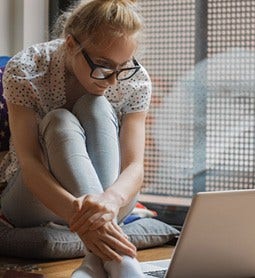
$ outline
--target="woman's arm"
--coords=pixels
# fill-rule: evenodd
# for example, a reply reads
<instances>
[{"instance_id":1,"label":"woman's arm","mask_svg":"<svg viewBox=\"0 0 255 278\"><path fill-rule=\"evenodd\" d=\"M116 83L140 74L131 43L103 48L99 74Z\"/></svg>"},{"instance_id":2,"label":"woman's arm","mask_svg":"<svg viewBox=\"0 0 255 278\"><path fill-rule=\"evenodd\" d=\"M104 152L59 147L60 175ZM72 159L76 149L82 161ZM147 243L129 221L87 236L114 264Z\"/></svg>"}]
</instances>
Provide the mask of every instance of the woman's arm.
<instances>
[{"instance_id":1,"label":"woman's arm","mask_svg":"<svg viewBox=\"0 0 255 278\"><path fill-rule=\"evenodd\" d=\"M137 112L135 113L130 113L124 116L122 123L120 134L121 165L121 173L119 177L113 185L106 190L105 196L112 196L109 198L114 198L118 203L120 207L127 205L139 191L141 187L143 182L144 170L144 159L145 137L145 128L146 112Z\"/></svg>"},{"instance_id":2,"label":"woman's arm","mask_svg":"<svg viewBox=\"0 0 255 278\"><path fill-rule=\"evenodd\" d=\"M44 205L56 214L67 221L69 221L73 214L73 204L75 197L73 196L63 188L51 174L48 170L44 162L44 156L39 141L38 130L38 126L35 112L28 108L7 102L10 128L12 138L19 162L23 179L25 184L38 198Z\"/></svg>"}]
</instances>

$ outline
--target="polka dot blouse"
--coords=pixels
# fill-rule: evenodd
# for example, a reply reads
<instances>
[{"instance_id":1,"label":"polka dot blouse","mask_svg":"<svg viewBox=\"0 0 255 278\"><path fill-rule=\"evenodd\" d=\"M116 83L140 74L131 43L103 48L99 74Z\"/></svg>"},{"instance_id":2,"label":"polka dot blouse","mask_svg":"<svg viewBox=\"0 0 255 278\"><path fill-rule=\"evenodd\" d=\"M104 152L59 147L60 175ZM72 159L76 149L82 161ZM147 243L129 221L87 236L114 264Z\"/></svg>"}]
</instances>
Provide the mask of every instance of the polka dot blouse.
<instances>
[{"instance_id":1,"label":"polka dot blouse","mask_svg":"<svg viewBox=\"0 0 255 278\"><path fill-rule=\"evenodd\" d=\"M64 39L58 39L49 42L37 44L16 54L8 63L5 69L3 80L4 96L6 100L14 104L24 106L34 110L38 118L38 122L49 112L53 110L64 106L66 102L65 82L64 51ZM151 81L145 69L141 65L141 68L131 79L118 82L116 85L108 87L105 96L112 105L120 119L123 114L141 111L147 111L149 108L151 93ZM18 165L16 154L11 140L10 145L10 150L0 165L0 183L8 180L16 172Z\"/></svg>"}]
</instances>

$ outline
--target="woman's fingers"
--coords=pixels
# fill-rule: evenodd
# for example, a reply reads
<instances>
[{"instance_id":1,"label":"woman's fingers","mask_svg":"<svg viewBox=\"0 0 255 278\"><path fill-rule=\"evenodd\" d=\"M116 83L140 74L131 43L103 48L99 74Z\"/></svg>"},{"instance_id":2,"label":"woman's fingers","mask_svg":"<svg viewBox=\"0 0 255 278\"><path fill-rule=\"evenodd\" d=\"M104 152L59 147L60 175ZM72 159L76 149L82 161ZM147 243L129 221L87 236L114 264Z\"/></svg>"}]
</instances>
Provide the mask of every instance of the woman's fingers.
<instances>
[{"instance_id":1,"label":"woman's fingers","mask_svg":"<svg viewBox=\"0 0 255 278\"><path fill-rule=\"evenodd\" d=\"M114 228L118 231L120 232L118 233L124 234L126 237L126 235L121 228L117 223L113 221L112 224Z\"/></svg>"},{"instance_id":2,"label":"woman's fingers","mask_svg":"<svg viewBox=\"0 0 255 278\"><path fill-rule=\"evenodd\" d=\"M70 222L70 227L71 231L76 231L76 232L80 231L82 233L89 229L91 230L95 230L102 226L107 222L109 222L113 220L115 216L115 215L114 211L109 208L109 206L101 205L96 205L93 207L87 207L85 202L82 209L79 212L78 211Z\"/></svg>"},{"instance_id":3,"label":"woman's fingers","mask_svg":"<svg viewBox=\"0 0 255 278\"><path fill-rule=\"evenodd\" d=\"M126 244L136 252L137 249L136 248L129 240L128 237L123 231L117 223L113 222L112 224L115 230L119 232L117 233L115 233L114 236L121 241Z\"/></svg>"},{"instance_id":4,"label":"woman's fingers","mask_svg":"<svg viewBox=\"0 0 255 278\"><path fill-rule=\"evenodd\" d=\"M122 257L120 256L125 254L132 257L136 257L136 249L133 244L129 242L123 233L121 229L117 229L115 225L110 222L102 227L94 231L88 231L83 234L79 234L83 240L87 248L104 260L116 260L120 261Z\"/></svg>"},{"instance_id":5,"label":"woman's fingers","mask_svg":"<svg viewBox=\"0 0 255 278\"><path fill-rule=\"evenodd\" d=\"M86 245L87 249L88 249L93 253L99 257L104 261L112 260L116 257L112 256L107 255L107 252L103 252L103 248L101 247L100 249L100 245L98 248L95 244L91 243L87 243Z\"/></svg>"},{"instance_id":6,"label":"woman's fingers","mask_svg":"<svg viewBox=\"0 0 255 278\"><path fill-rule=\"evenodd\" d=\"M70 223L70 227L71 231L78 231L81 227L85 227L85 228L89 227L92 223L90 223L89 224L88 219L96 213L96 211L95 209L91 210L86 210L86 213L83 208L82 210L76 213L76 214Z\"/></svg>"},{"instance_id":7,"label":"woman's fingers","mask_svg":"<svg viewBox=\"0 0 255 278\"><path fill-rule=\"evenodd\" d=\"M98 244L97 248L101 251L103 255L106 259L104 259L105 261L110 260L116 260L120 262L122 260L122 256L108 245L109 244L102 242L104 243Z\"/></svg>"},{"instance_id":8,"label":"woman's fingers","mask_svg":"<svg viewBox=\"0 0 255 278\"><path fill-rule=\"evenodd\" d=\"M122 257L115 248L116 244L115 243L113 239L112 241L111 236L110 236L106 234L102 235L102 233L99 233L90 231L80 236L84 243L87 249L93 253L98 256L103 260L105 261L110 260L114 260L121 261Z\"/></svg>"},{"instance_id":9,"label":"woman's fingers","mask_svg":"<svg viewBox=\"0 0 255 278\"><path fill-rule=\"evenodd\" d=\"M88 220L89 224L90 223L92 224L87 228L91 230L95 230L102 226L107 222L109 222L113 220L114 218L114 216L113 212L109 212L111 213L104 213L106 214L99 213L95 214L91 217Z\"/></svg>"},{"instance_id":10,"label":"woman's fingers","mask_svg":"<svg viewBox=\"0 0 255 278\"><path fill-rule=\"evenodd\" d=\"M83 203L86 198L88 198L88 195L83 195L83 196L78 198L74 200L73 205L73 215L70 220L69 223L70 226L77 222L80 217L81 214L84 213L82 210Z\"/></svg>"},{"instance_id":11,"label":"woman's fingers","mask_svg":"<svg viewBox=\"0 0 255 278\"><path fill-rule=\"evenodd\" d=\"M136 251L132 248L134 247L130 246L124 242L117 239L111 236L110 236L106 238L105 237L104 241L107 245L111 247L111 249L116 251L119 254L123 254L127 255L131 257L136 257Z\"/></svg>"},{"instance_id":12,"label":"woman's fingers","mask_svg":"<svg viewBox=\"0 0 255 278\"><path fill-rule=\"evenodd\" d=\"M136 254L136 248L126 237L121 229L116 229L117 225L118 224L108 223L101 228L99 230L105 237L103 238L104 242L105 242L115 250L122 254L125 254L135 258Z\"/></svg>"},{"instance_id":13,"label":"woman's fingers","mask_svg":"<svg viewBox=\"0 0 255 278\"><path fill-rule=\"evenodd\" d=\"M80 217L76 222L72 221L70 224L70 227L71 231L79 231L82 233L83 233L88 230L95 230L102 226L107 222L112 221L114 217L114 215L111 211L111 213L107 213L97 212L90 211L80 215Z\"/></svg>"}]
</instances>

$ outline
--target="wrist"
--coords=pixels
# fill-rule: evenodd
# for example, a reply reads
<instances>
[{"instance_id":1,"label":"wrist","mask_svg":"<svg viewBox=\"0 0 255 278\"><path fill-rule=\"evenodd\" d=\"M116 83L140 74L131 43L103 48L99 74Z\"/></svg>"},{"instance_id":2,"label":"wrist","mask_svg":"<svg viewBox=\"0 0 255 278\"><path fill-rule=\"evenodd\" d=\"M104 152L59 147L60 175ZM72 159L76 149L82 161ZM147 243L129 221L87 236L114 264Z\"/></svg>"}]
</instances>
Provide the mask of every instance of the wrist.
<instances>
[{"instance_id":1,"label":"wrist","mask_svg":"<svg viewBox=\"0 0 255 278\"><path fill-rule=\"evenodd\" d=\"M122 192L117 192L111 188L108 188L104 193L106 199L107 199L111 202L112 202L118 206L119 208L124 206L125 204L126 198L120 193Z\"/></svg>"},{"instance_id":2,"label":"wrist","mask_svg":"<svg viewBox=\"0 0 255 278\"><path fill-rule=\"evenodd\" d=\"M68 221L69 225L70 225L72 221L77 214L81 209L82 208L82 204L84 197L83 195L82 197L74 198L70 207L70 213Z\"/></svg>"}]
</instances>

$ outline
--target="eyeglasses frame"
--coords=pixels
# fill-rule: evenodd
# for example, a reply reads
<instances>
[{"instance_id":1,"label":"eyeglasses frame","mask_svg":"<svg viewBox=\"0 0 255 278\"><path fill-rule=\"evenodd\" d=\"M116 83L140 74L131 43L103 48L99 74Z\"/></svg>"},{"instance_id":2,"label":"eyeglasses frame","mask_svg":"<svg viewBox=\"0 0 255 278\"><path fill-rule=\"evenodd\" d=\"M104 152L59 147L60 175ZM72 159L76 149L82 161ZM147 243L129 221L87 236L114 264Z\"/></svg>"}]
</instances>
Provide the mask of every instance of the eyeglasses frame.
<instances>
[{"instance_id":1,"label":"eyeglasses frame","mask_svg":"<svg viewBox=\"0 0 255 278\"><path fill-rule=\"evenodd\" d=\"M80 47L81 48L81 52L83 56L87 62L91 70L90 75L91 78L98 80L105 80L116 74L116 79L119 81L121 81L129 79L135 75L139 70L141 67L135 57L132 58L132 62L133 62L135 66L133 67L124 68L117 70L119 69L114 69L107 67L102 66L95 63L93 61L85 50L82 46L80 42L72 35L72 36L76 42ZM93 77L93 73L96 69L97 68L102 68L112 70L113 72L107 76L106 76L103 78L98 78L94 76ZM128 71L130 70L135 70L133 74L130 76L126 78L124 78L118 79L119 74L124 71Z\"/></svg>"}]
</instances>

